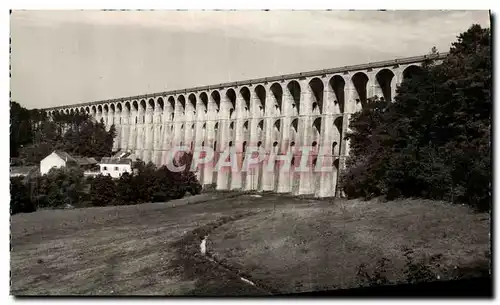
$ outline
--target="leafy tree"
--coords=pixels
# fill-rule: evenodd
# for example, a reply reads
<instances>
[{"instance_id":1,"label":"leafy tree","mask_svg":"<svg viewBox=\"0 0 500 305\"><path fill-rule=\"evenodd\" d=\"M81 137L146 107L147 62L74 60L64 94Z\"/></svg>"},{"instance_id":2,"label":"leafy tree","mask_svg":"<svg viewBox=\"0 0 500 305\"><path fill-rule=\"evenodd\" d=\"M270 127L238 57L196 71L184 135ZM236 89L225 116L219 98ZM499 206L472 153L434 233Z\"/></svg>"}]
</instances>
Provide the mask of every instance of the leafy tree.
<instances>
[{"instance_id":1,"label":"leafy tree","mask_svg":"<svg viewBox=\"0 0 500 305\"><path fill-rule=\"evenodd\" d=\"M10 214L13 215L19 213L28 213L36 211L36 207L30 199L28 187L25 184L22 177L11 177L10 180Z\"/></svg>"},{"instance_id":2,"label":"leafy tree","mask_svg":"<svg viewBox=\"0 0 500 305\"><path fill-rule=\"evenodd\" d=\"M32 129L30 123L30 115L28 110L20 105L19 103L11 101L10 104L10 157L17 157L19 149L25 145L32 143Z\"/></svg>"},{"instance_id":3,"label":"leafy tree","mask_svg":"<svg viewBox=\"0 0 500 305\"><path fill-rule=\"evenodd\" d=\"M457 42L453 43L449 54L441 64L426 62L419 73L404 80L398 89L394 104L375 99L362 111L352 116L350 126L353 132L346 137L351 141L352 153L347 163L348 169L343 178L343 187L349 197L359 196L368 197L386 195L389 199L401 196L407 197L414 196L463 202L482 209L488 208L491 200L491 56L491 35L489 29L483 29L478 25L473 25L467 32L460 34Z\"/></svg>"},{"instance_id":4,"label":"leafy tree","mask_svg":"<svg viewBox=\"0 0 500 305\"><path fill-rule=\"evenodd\" d=\"M83 171L78 168L54 168L41 178L41 193L45 195L45 199L44 201L47 205L47 207L63 207L66 205L74 206L80 204L82 200L84 184L84 180Z\"/></svg>"},{"instance_id":5,"label":"leafy tree","mask_svg":"<svg viewBox=\"0 0 500 305\"><path fill-rule=\"evenodd\" d=\"M91 201L93 206L101 206L116 205L119 201L119 197L115 195L117 195L117 188L115 183L110 175L104 176L105 175L100 175L93 178L91 183L90 194Z\"/></svg>"},{"instance_id":6,"label":"leafy tree","mask_svg":"<svg viewBox=\"0 0 500 305\"><path fill-rule=\"evenodd\" d=\"M107 132L104 124L92 121L89 115L82 113L54 113L50 121L45 112L34 109L29 111L28 124L32 125L33 134L32 139L26 143L32 143L24 146L19 151L20 158L23 159L25 164L38 164L42 159L55 150L62 150L74 155L100 158L112 154L113 140L116 135L116 129L113 125Z\"/></svg>"},{"instance_id":7,"label":"leafy tree","mask_svg":"<svg viewBox=\"0 0 500 305\"><path fill-rule=\"evenodd\" d=\"M123 173L121 177L118 179L117 183L116 195L118 199L117 202L120 204L132 204L141 203L140 194L137 189L135 182L135 177L128 173Z\"/></svg>"}]
</instances>

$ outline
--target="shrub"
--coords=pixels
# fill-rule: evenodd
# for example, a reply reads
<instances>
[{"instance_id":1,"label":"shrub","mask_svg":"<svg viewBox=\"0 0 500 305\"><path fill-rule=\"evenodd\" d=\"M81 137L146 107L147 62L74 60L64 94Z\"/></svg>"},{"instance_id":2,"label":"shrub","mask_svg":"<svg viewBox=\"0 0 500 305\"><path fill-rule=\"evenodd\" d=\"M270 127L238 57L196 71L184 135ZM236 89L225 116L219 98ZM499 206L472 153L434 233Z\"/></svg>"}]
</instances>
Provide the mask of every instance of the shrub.
<instances>
[{"instance_id":1,"label":"shrub","mask_svg":"<svg viewBox=\"0 0 500 305\"><path fill-rule=\"evenodd\" d=\"M117 187L111 176L100 175L95 177L92 181L90 189L90 201L93 206L102 206L117 205L121 199L117 195Z\"/></svg>"}]
</instances>

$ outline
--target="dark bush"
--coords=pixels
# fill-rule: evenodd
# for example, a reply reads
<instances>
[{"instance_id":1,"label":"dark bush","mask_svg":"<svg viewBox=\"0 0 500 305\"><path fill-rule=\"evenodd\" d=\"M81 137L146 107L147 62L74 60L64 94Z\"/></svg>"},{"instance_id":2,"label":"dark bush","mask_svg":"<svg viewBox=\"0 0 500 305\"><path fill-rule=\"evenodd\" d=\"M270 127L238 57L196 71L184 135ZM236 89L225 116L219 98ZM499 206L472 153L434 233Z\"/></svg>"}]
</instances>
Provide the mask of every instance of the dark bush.
<instances>
[{"instance_id":1,"label":"dark bush","mask_svg":"<svg viewBox=\"0 0 500 305\"><path fill-rule=\"evenodd\" d=\"M100 175L95 177L92 181L90 189L90 201L93 206L104 206L117 205L120 199L117 195L117 189L116 185L111 176L107 175Z\"/></svg>"},{"instance_id":2,"label":"dark bush","mask_svg":"<svg viewBox=\"0 0 500 305\"><path fill-rule=\"evenodd\" d=\"M34 183L37 184L36 190L37 198L44 200L39 201L39 207L47 207L52 208L65 207L66 205L75 206L80 204L84 191L84 181L83 171L77 168L53 168L45 175L40 178Z\"/></svg>"},{"instance_id":3,"label":"dark bush","mask_svg":"<svg viewBox=\"0 0 500 305\"><path fill-rule=\"evenodd\" d=\"M10 180L10 197L11 195L10 204L10 214L13 215L19 213L28 213L36 211L36 207L34 203L30 199L29 189L25 183L23 177L11 177Z\"/></svg>"}]
</instances>

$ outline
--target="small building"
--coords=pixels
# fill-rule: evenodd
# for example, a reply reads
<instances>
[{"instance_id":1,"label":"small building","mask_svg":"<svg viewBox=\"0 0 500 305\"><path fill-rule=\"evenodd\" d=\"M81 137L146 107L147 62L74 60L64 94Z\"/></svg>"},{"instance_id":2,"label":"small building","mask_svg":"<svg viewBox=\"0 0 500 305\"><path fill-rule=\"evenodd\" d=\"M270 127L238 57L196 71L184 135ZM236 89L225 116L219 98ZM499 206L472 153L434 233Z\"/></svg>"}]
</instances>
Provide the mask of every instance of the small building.
<instances>
[{"instance_id":1,"label":"small building","mask_svg":"<svg viewBox=\"0 0 500 305\"><path fill-rule=\"evenodd\" d=\"M40 174L43 175L47 174L52 168L58 168L65 167L78 166L78 161L73 157L67 153L63 151L55 151L40 161Z\"/></svg>"},{"instance_id":2,"label":"small building","mask_svg":"<svg viewBox=\"0 0 500 305\"><path fill-rule=\"evenodd\" d=\"M107 157L103 157L99 163L100 169L100 173L104 175L109 175L113 178L120 178L123 173L127 172L132 174L132 160L127 158L119 158Z\"/></svg>"},{"instance_id":3,"label":"small building","mask_svg":"<svg viewBox=\"0 0 500 305\"><path fill-rule=\"evenodd\" d=\"M96 176L100 174L100 168L97 161L93 158L83 157L75 157L81 170L85 171L83 172L84 176L88 177L89 176Z\"/></svg>"},{"instance_id":4,"label":"small building","mask_svg":"<svg viewBox=\"0 0 500 305\"><path fill-rule=\"evenodd\" d=\"M36 166L11 166L10 169L10 177L30 177L37 173L38 171L38 167Z\"/></svg>"},{"instance_id":5,"label":"small building","mask_svg":"<svg viewBox=\"0 0 500 305\"><path fill-rule=\"evenodd\" d=\"M99 172L99 168L98 163L94 158L82 157L76 157L72 156L66 152L62 151L54 151L53 153L43 159L40 163L40 171L41 175L47 174L52 168L71 167L78 167L84 171L91 172Z\"/></svg>"}]
</instances>

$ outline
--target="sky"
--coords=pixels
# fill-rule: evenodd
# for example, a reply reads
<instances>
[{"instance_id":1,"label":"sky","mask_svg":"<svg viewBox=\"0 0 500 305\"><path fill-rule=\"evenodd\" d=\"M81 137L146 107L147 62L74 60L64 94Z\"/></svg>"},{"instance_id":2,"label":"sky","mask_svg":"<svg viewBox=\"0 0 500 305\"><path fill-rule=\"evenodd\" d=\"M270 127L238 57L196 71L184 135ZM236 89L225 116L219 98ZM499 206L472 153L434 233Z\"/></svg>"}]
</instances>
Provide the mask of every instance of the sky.
<instances>
[{"instance_id":1,"label":"sky","mask_svg":"<svg viewBox=\"0 0 500 305\"><path fill-rule=\"evenodd\" d=\"M46 11L13 11L11 15L11 99L30 109L66 105L236 81L323 69L426 54L435 46L441 52L446 52L459 34L476 22L485 28L490 26L489 11L100 11Z\"/></svg>"}]
</instances>

